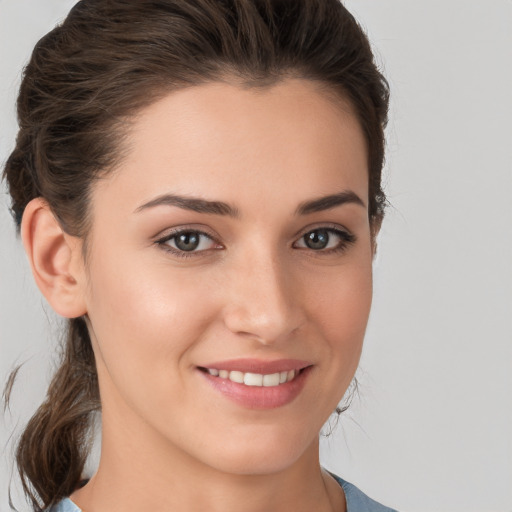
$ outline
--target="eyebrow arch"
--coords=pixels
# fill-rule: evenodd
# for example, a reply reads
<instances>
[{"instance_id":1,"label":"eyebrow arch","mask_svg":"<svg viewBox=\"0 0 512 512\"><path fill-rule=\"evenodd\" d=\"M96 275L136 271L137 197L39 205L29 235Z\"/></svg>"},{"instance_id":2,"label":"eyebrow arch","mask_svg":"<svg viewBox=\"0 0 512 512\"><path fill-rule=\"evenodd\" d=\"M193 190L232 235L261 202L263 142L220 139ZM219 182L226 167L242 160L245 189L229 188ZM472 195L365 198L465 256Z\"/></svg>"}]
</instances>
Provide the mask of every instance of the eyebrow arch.
<instances>
[{"instance_id":1,"label":"eyebrow arch","mask_svg":"<svg viewBox=\"0 0 512 512\"><path fill-rule=\"evenodd\" d=\"M164 194L138 207L134 213L137 213L146 209L162 205L175 206L184 209L206 214L225 215L237 218L240 216L238 209L224 202L216 201L211 201L198 198L168 194Z\"/></svg>"},{"instance_id":2,"label":"eyebrow arch","mask_svg":"<svg viewBox=\"0 0 512 512\"><path fill-rule=\"evenodd\" d=\"M140 206L136 209L134 213L158 206L175 206L184 209L206 214L223 215L235 218L240 218L240 211L235 207L224 202L206 200L198 198L183 196L172 194L163 194ZM305 215L326 210L349 203L356 204L366 208L364 202L353 191L342 191L342 192L322 197L304 202L299 205L296 210L295 215Z\"/></svg>"},{"instance_id":3,"label":"eyebrow arch","mask_svg":"<svg viewBox=\"0 0 512 512\"><path fill-rule=\"evenodd\" d=\"M360 197L352 191L341 191L343 192L322 197L309 201L304 202L299 205L296 211L296 215L305 215L326 210L349 203L359 205L366 209L366 205Z\"/></svg>"}]
</instances>

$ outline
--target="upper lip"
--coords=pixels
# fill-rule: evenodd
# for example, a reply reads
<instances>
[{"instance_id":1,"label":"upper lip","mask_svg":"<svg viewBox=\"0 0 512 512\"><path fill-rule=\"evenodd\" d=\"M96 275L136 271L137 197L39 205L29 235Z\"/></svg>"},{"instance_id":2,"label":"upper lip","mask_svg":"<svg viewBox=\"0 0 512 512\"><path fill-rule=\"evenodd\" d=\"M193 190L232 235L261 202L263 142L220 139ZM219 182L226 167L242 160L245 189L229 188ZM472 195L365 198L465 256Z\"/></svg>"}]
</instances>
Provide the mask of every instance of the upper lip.
<instances>
[{"instance_id":1,"label":"upper lip","mask_svg":"<svg viewBox=\"0 0 512 512\"><path fill-rule=\"evenodd\" d=\"M309 366L311 366L311 363L303 360L292 359L267 360L244 358L246 359L237 359L214 362L198 366L201 368L222 370L235 371L239 371L245 373L270 374L286 371L295 370L300 370Z\"/></svg>"}]
</instances>

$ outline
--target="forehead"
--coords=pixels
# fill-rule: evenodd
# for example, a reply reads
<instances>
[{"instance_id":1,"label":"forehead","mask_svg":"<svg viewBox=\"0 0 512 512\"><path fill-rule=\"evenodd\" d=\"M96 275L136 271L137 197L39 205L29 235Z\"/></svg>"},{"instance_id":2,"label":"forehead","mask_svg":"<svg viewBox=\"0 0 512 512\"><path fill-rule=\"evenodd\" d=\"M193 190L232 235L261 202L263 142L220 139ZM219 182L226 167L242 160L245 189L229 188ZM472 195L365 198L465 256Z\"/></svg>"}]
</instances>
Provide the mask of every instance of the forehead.
<instances>
[{"instance_id":1,"label":"forehead","mask_svg":"<svg viewBox=\"0 0 512 512\"><path fill-rule=\"evenodd\" d=\"M294 202L293 209L298 201L344 189L352 189L366 202L368 185L366 143L360 126L347 100L321 89L320 85L307 80L289 79L271 86L246 88L233 84L217 82L195 86L171 93L140 112L134 119L126 141L124 157L116 172L100 183L98 195L115 191L118 201L135 208L137 204L160 194L169 192L187 194L236 202L241 208L266 201Z\"/></svg>"}]
</instances>

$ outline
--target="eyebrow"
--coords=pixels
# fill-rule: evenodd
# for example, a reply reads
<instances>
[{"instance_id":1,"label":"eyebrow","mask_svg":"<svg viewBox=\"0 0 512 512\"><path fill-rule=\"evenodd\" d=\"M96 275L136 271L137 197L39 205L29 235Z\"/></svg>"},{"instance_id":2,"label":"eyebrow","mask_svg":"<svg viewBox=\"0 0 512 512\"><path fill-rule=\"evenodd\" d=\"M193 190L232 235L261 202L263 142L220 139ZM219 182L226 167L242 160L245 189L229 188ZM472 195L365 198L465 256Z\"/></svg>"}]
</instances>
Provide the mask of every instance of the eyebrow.
<instances>
[{"instance_id":1,"label":"eyebrow","mask_svg":"<svg viewBox=\"0 0 512 512\"><path fill-rule=\"evenodd\" d=\"M360 197L352 191L343 191L339 193L321 197L319 198L301 203L296 210L296 215L304 215L327 210L346 204L355 204L361 206L366 209L366 205Z\"/></svg>"},{"instance_id":2,"label":"eyebrow","mask_svg":"<svg viewBox=\"0 0 512 512\"><path fill-rule=\"evenodd\" d=\"M206 214L225 215L237 218L241 215L240 214L238 209L224 202L218 201L211 201L193 197L170 194L164 194L138 207L134 212L139 212L146 209L162 205L175 206L184 209Z\"/></svg>"},{"instance_id":3,"label":"eyebrow","mask_svg":"<svg viewBox=\"0 0 512 512\"><path fill-rule=\"evenodd\" d=\"M183 209L201 213L228 216L235 218L240 218L240 212L236 207L224 202L207 200L188 196L183 196L172 194L163 194L140 206L135 211L135 213L151 208L159 206L175 206ZM342 191L342 192L303 202L296 208L295 215L307 215L313 213L328 210L348 203L360 205L365 208L367 207L357 194L351 191Z\"/></svg>"}]
</instances>

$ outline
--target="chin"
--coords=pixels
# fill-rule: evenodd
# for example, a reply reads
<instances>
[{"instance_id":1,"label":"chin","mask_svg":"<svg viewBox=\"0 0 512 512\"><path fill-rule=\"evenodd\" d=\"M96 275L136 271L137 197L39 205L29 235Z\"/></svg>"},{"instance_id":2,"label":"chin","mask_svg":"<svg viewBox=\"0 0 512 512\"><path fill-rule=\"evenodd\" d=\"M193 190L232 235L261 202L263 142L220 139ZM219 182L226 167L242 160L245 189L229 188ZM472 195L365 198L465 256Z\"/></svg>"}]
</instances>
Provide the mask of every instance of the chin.
<instances>
[{"instance_id":1,"label":"chin","mask_svg":"<svg viewBox=\"0 0 512 512\"><path fill-rule=\"evenodd\" d=\"M313 440L308 436L303 435L297 430L291 434L288 430L284 433L271 432L267 429L260 429L259 434L244 438L226 440L210 445L209 456L203 451L203 460L211 467L221 472L239 475L261 475L278 473L289 468L302 458L310 458L317 459L318 434L313 436ZM211 454L211 446L218 446L223 447Z\"/></svg>"},{"instance_id":2,"label":"chin","mask_svg":"<svg viewBox=\"0 0 512 512\"><path fill-rule=\"evenodd\" d=\"M277 453L261 455L250 452L238 457L233 457L227 456L216 459L215 464L211 466L214 470L224 473L241 476L246 475L260 476L279 473L288 469L301 458L302 453Z\"/></svg>"}]
</instances>

